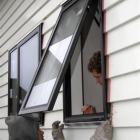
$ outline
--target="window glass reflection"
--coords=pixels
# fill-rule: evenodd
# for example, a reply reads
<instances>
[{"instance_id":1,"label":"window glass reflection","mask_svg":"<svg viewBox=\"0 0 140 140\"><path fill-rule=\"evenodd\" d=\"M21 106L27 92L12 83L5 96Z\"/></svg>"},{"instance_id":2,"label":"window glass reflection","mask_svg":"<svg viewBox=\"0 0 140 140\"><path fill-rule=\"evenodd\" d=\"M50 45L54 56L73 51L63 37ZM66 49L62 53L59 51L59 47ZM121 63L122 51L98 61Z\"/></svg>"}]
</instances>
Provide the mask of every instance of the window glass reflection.
<instances>
[{"instance_id":1,"label":"window glass reflection","mask_svg":"<svg viewBox=\"0 0 140 140\"><path fill-rule=\"evenodd\" d=\"M83 90L82 85L83 87L82 82L82 71L81 66L82 68L81 59L81 39L79 38L77 45L72 58L71 61L71 97L72 113L74 115L78 114L82 114L82 113L80 109L83 105Z\"/></svg>"},{"instance_id":2,"label":"window glass reflection","mask_svg":"<svg viewBox=\"0 0 140 140\"><path fill-rule=\"evenodd\" d=\"M50 46L48 54L44 60L43 62L43 66L41 68L39 72L39 76L38 76L34 86L32 90L26 106L27 107L28 107L45 104L48 102L48 98L50 95L54 86L56 79L57 76L61 67L61 63L63 62L64 58L69 46L69 44L71 40L72 36L71 36L67 38L51 46ZM42 97L42 99L40 95L44 95ZM36 103L36 104L34 103L35 101ZM41 88L42 86L42 90Z\"/></svg>"},{"instance_id":3,"label":"window glass reflection","mask_svg":"<svg viewBox=\"0 0 140 140\"><path fill-rule=\"evenodd\" d=\"M40 69L38 73L37 77L28 100L27 103L26 107L29 107L39 105L47 104L48 100L48 98L51 94L52 91L55 84L55 82L63 64L65 57L68 52L70 43L72 39L73 35L75 31L81 16L84 4L85 4L86 0L78 1L72 6L65 11L62 15L52 40L47 53L46 56L45 56ZM39 89L44 86L44 90L43 90L39 91ZM41 98L40 94L44 96L44 98ZM45 91L46 88L47 91Z\"/></svg>"},{"instance_id":4,"label":"window glass reflection","mask_svg":"<svg viewBox=\"0 0 140 140\"><path fill-rule=\"evenodd\" d=\"M84 43L78 44L77 42L77 49L76 49L71 61L71 100L72 115L86 114L92 114L99 113L103 112L103 93L102 88L101 59L101 50L100 46L101 46L99 38L100 30L94 20L90 29L90 30L86 39ZM75 88L77 87L75 85L79 86L79 88ZM80 42L80 37L79 40ZM74 60L75 62L72 61Z\"/></svg>"},{"instance_id":5,"label":"window glass reflection","mask_svg":"<svg viewBox=\"0 0 140 140\"><path fill-rule=\"evenodd\" d=\"M11 71L10 74L11 72L10 78L13 79L17 79L17 49L15 50L11 53Z\"/></svg>"},{"instance_id":6,"label":"window glass reflection","mask_svg":"<svg viewBox=\"0 0 140 140\"><path fill-rule=\"evenodd\" d=\"M34 75L38 65L39 61L39 52L38 54L39 49L38 45L39 43L38 34L36 34L20 47L20 91L21 99L25 99L24 98L28 90Z\"/></svg>"}]
</instances>

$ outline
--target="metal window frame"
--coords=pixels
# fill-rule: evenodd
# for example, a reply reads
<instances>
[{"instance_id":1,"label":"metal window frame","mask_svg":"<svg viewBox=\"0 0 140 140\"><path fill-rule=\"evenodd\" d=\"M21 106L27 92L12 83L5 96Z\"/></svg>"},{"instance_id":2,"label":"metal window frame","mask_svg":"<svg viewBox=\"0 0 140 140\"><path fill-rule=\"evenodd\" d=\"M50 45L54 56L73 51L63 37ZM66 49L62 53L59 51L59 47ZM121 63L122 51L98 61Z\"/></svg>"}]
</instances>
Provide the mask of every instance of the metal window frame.
<instances>
[{"instance_id":1,"label":"metal window frame","mask_svg":"<svg viewBox=\"0 0 140 140\"><path fill-rule=\"evenodd\" d=\"M72 115L71 106L71 84L70 80L71 78L71 74L70 63L67 70L65 78L63 85L63 107L64 111L63 115L63 119L65 123L66 124L77 123L81 123L81 122L85 123L92 122L97 123L97 122L106 120L108 118L109 108L110 108L108 103L107 102L107 96L106 79L105 75L106 73L105 64L104 47L104 42L103 37L104 39L103 30L103 21L102 16L101 1L99 1L100 6L98 11L101 17L100 26L100 33L101 31L99 38L100 36L101 46L101 56L102 74L102 78L103 84L102 82L103 98L103 112L94 114L82 115ZM93 18L99 27L99 25L95 17L93 17ZM84 80L83 78L82 80ZM82 53L82 50L81 51Z\"/></svg>"},{"instance_id":2,"label":"metal window frame","mask_svg":"<svg viewBox=\"0 0 140 140\"><path fill-rule=\"evenodd\" d=\"M8 116L12 114L13 115L17 115L20 108L20 102L19 104L20 96L20 47L33 37L34 35L38 34L38 65L41 58L41 54L42 40L42 26L43 24L42 23L39 25L32 31L23 39L13 48L9 50L8 55ZM17 99L16 112L14 113L12 112L11 107L10 92L10 86L11 82L10 79L11 71L10 73L11 67L11 53L16 50L17 50L17 66L18 64L17 68L18 66L17 73L18 77L17 78L18 82L17 87Z\"/></svg>"},{"instance_id":3,"label":"metal window frame","mask_svg":"<svg viewBox=\"0 0 140 140\"><path fill-rule=\"evenodd\" d=\"M12 114L17 114L18 110L18 102L17 104L18 100L19 86L19 78L18 77L19 73L18 64L19 63L18 56L19 58L18 53L18 48L16 47L12 48L8 53L8 61L9 59L8 64L8 116ZM12 104L11 106L12 102L11 104L13 97L11 100L10 94L11 80L10 82L11 71L10 73L11 67L11 53L15 51L16 49L17 51L17 91L16 89L17 98L16 105L17 103L16 107L15 111L16 109L16 112L12 112Z\"/></svg>"},{"instance_id":4,"label":"metal window frame","mask_svg":"<svg viewBox=\"0 0 140 140\"><path fill-rule=\"evenodd\" d=\"M69 64L71 58L75 48L76 44L78 40L77 39L80 34L81 29L85 18L88 11L88 7L92 2L93 1L97 2L97 0L86 0L86 4L85 4L83 9L84 9L81 16L78 24L72 38L70 45L69 44L70 49L65 58L64 63L63 63L55 84L53 90L49 99L48 103L44 105L40 105L28 108L25 107L29 97L34 84L36 79L37 75L38 74L41 67L44 59L47 53L52 40L58 25L61 18L61 16L65 10L66 10L70 7L76 2L79 0L70 0L68 1L62 5L62 9L60 13L59 17L56 24L49 41L47 45L46 49L43 56L38 68L31 86L29 92L28 92L26 97L25 98L19 113L19 115L31 113L36 112L43 112L52 110L55 103L56 99L57 98L60 87L64 79L65 73ZM96 5L97 4L93 5L96 6Z\"/></svg>"}]
</instances>

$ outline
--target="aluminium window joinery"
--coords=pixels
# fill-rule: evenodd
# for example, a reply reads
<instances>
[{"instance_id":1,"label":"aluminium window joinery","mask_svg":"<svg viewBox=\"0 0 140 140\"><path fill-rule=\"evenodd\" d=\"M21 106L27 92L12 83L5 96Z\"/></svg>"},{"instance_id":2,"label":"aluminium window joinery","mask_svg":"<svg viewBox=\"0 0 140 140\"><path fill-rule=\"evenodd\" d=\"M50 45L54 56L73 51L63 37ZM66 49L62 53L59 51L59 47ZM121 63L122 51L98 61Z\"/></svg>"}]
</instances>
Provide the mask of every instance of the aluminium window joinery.
<instances>
[{"instance_id":1,"label":"aluminium window joinery","mask_svg":"<svg viewBox=\"0 0 140 140\"><path fill-rule=\"evenodd\" d=\"M34 75L39 63L41 56L41 32L42 24L41 24L16 45L16 46L9 51L9 62L8 85L8 115L17 115L20 108L24 98L27 92L32 81Z\"/></svg>"},{"instance_id":2,"label":"aluminium window joinery","mask_svg":"<svg viewBox=\"0 0 140 140\"><path fill-rule=\"evenodd\" d=\"M77 42L79 42L79 39L82 31L85 26L85 20L89 20L89 24L88 21L87 22L87 26L89 26L85 31L85 32L82 37L83 45L87 37L89 29L87 29L91 26L93 19L94 19L98 25L103 26L100 24L101 20L97 15L96 17L96 13L99 13L98 0L70 0L68 1L62 5L62 9L56 25L53 32L47 47L45 51L42 59L40 63L35 76L32 84L25 98L21 108L19 114L26 114L36 112L43 112L47 111L52 110L56 100L60 87L64 80L65 75L65 73L67 78L67 76L66 72L69 68L70 63L73 56L77 48ZM71 122L71 120L67 119L72 117L71 110L71 100L69 101L69 105L65 106L67 104L65 104L68 98L66 97L67 95L66 91L67 86L65 86L64 88L64 110L67 112L64 112L64 118L67 122ZM96 117L105 118L106 107L105 98L106 98L104 93L101 107L102 111L101 115L100 117L98 113L98 116ZM105 87L105 77L102 77L103 81L103 87ZM102 42L102 35L98 35L101 39L100 41ZM101 74L105 75L104 69ZM87 120L85 116L84 115L84 119L81 121ZM103 62L102 60L102 68L104 66ZM103 60L103 51L102 53L102 59ZM93 120L95 119L91 119L89 120ZM65 80L67 80L66 77ZM102 43L101 44L102 47ZM105 92L105 88L104 91Z\"/></svg>"}]
</instances>

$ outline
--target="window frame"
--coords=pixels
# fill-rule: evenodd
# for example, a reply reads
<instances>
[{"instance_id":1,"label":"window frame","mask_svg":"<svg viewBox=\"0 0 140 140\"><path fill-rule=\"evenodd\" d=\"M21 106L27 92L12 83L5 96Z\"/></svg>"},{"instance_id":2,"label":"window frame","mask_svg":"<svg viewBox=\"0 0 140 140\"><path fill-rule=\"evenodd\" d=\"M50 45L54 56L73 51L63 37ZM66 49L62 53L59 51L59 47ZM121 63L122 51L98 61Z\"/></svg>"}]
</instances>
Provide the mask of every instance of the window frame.
<instances>
[{"instance_id":1,"label":"window frame","mask_svg":"<svg viewBox=\"0 0 140 140\"><path fill-rule=\"evenodd\" d=\"M86 0L85 4L83 8L82 14L78 23L77 22L77 26L72 38L72 39L69 45L70 50L69 48L67 55L66 55L63 63L62 64L61 70L60 70L58 75L57 78L56 82L53 88L53 90L47 104L35 106L29 108L25 108L27 102L34 84L36 79L37 75L38 74L44 59L46 55L52 40L53 40L53 35L55 35L55 32L59 24L61 17L61 16L65 10L66 10L77 2L79 0L70 0L68 1L62 5L62 9L60 13L59 17L57 21L54 29L52 33L43 56L38 68L31 86L29 92L28 92L26 97L25 98L19 113L19 115L31 113L36 112L43 112L52 110L55 103L56 99L58 95L59 90L63 82L66 70L69 64L69 62L74 51L76 44L78 40L79 39L77 39L80 33L82 26L83 23L87 13L88 7L92 2L92 0ZM97 0L93 0L95 1L94 8L96 5Z\"/></svg>"},{"instance_id":2,"label":"window frame","mask_svg":"<svg viewBox=\"0 0 140 140\"><path fill-rule=\"evenodd\" d=\"M38 41L38 66L41 58L42 39L42 26L43 24L42 23L39 25L24 38L17 44L13 48L9 50L8 55L8 116L12 114L13 115L17 115L20 109L20 49L22 46L24 44L30 40L34 36L37 34L38 34L38 39L37 37ZM11 74L11 71L10 73L11 67L11 55L13 51L14 51L17 50L17 92L16 97L17 95L16 111L17 112L13 113L11 107L12 107L11 104L10 90L11 80L10 81L11 77L10 78Z\"/></svg>"},{"instance_id":3,"label":"window frame","mask_svg":"<svg viewBox=\"0 0 140 140\"><path fill-rule=\"evenodd\" d=\"M17 76L18 78L19 72L18 66L19 60L18 59L19 55L18 57L18 51L17 47L15 47L11 49L8 53L8 61L9 59L8 64L8 116L12 114L10 113L14 113L10 110L12 110L11 107L12 107L11 102L11 94L10 87L11 83L10 81L11 77L10 79L11 74L10 69L11 71L11 53L13 53L16 49L17 51ZM16 112L13 112L16 114L18 112L19 104L19 95L18 97L19 89L19 79L17 78L17 88L16 93L17 97L16 104ZM12 96L13 98L13 95Z\"/></svg>"},{"instance_id":4,"label":"window frame","mask_svg":"<svg viewBox=\"0 0 140 140\"><path fill-rule=\"evenodd\" d=\"M110 109L110 105L107 102L107 95L106 78L106 67L105 69L106 63L105 61L106 59L104 55L105 50L104 46L105 42L104 42L103 25L103 16L101 6L101 1L99 0L100 7L99 8L99 12L101 19L100 26L100 33L101 31L99 38L100 36L101 46L101 56L102 74L102 90L103 96L103 112L94 114L82 115L72 115L71 109L72 111L71 90L71 73L70 62L66 73L63 85L63 119L65 123L65 124L78 123L87 123L92 122L97 123L97 122L106 120L108 118L108 114ZM98 21L97 21L96 17L93 17L93 21L94 19L97 25L98 25ZM82 81L83 79L83 72L82 74ZM81 50L81 55L82 53L82 48ZM82 63L80 64L83 65ZM82 59L82 57L80 58ZM82 62L82 60L80 61ZM82 70L82 67L81 68Z\"/></svg>"}]
</instances>

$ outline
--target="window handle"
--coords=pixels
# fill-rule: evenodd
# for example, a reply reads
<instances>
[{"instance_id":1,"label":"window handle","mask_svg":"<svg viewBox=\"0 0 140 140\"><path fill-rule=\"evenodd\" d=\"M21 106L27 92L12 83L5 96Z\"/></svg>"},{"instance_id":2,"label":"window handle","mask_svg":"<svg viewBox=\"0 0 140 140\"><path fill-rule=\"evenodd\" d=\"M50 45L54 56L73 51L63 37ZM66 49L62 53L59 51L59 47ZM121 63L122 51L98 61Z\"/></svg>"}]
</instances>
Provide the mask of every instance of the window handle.
<instances>
[{"instance_id":1,"label":"window handle","mask_svg":"<svg viewBox=\"0 0 140 140\"><path fill-rule=\"evenodd\" d=\"M13 98L13 89L10 89L10 98Z\"/></svg>"}]
</instances>

